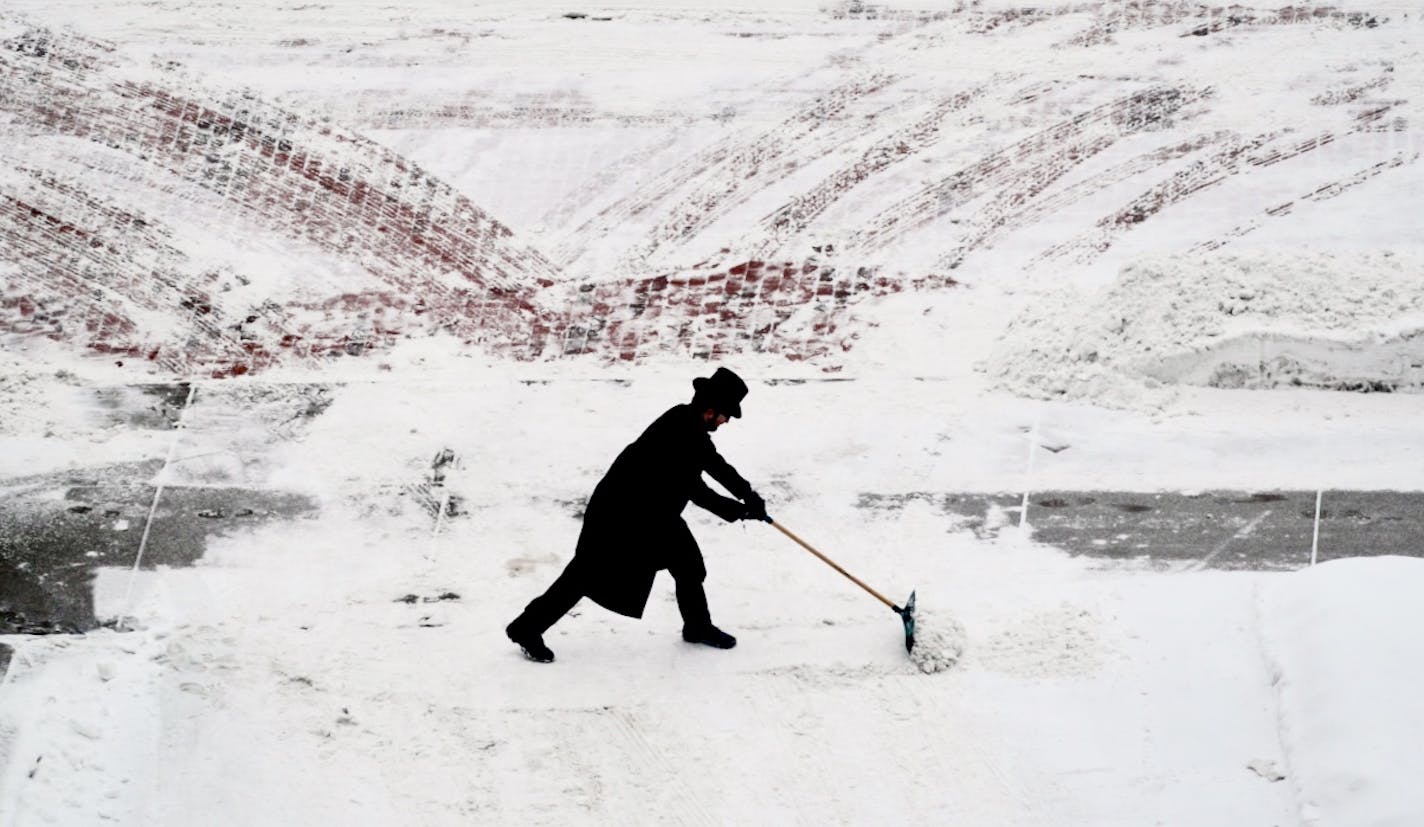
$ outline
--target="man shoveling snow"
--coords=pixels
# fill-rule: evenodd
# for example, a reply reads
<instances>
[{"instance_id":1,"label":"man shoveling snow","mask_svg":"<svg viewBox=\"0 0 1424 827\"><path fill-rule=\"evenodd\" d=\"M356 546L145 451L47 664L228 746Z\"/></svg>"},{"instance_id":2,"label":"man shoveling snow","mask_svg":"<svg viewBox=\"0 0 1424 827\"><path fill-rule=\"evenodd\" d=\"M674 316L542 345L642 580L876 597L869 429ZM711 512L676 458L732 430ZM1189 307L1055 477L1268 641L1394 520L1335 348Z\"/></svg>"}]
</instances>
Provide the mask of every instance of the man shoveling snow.
<instances>
[{"instance_id":1,"label":"man shoveling snow","mask_svg":"<svg viewBox=\"0 0 1424 827\"><path fill-rule=\"evenodd\" d=\"M741 413L740 403L748 393L747 385L732 371L719 367L711 376L693 379L693 401L669 409L623 450L595 488L586 510L574 557L551 586L506 627L507 636L535 662L553 662L554 655L541 636L584 596L615 613L641 618L657 572L666 568L673 578L686 641L724 649L733 648L736 638L713 625L703 585L706 571L700 550L681 513L689 501L731 522L745 519L768 520L763 499L717 452L709 434ZM701 478L704 471L741 501L716 494Z\"/></svg>"},{"instance_id":2,"label":"man shoveling snow","mask_svg":"<svg viewBox=\"0 0 1424 827\"><path fill-rule=\"evenodd\" d=\"M915 594L899 607L768 516L762 497L717 452L709 435L741 412L740 404L748 392L746 384L732 371L719 367L711 377L694 378L692 402L670 408L620 453L591 496L573 558L551 586L506 627L506 634L532 661L549 663L555 659L542 635L585 596L614 613L641 618L657 572L666 568L674 579L685 641L730 650L737 640L712 624L703 585L706 571L699 547L680 514L690 501L730 522L749 519L767 522L890 607L903 621L906 651L923 673L942 671L957 662L963 650L963 636L956 623L916 641ZM715 494L701 478L706 472L741 501Z\"/></svg>"}]
</instances>

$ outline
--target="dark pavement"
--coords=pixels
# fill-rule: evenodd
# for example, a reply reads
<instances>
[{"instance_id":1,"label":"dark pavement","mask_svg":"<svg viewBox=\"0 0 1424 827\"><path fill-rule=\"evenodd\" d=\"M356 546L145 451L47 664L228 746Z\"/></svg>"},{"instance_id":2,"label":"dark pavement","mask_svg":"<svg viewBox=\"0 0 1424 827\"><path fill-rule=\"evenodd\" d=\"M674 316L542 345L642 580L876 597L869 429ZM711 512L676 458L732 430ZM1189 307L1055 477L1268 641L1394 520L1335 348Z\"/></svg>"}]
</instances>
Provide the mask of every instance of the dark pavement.
<instances>
[{"instance_id":1,"label":"dark pavement","mask_svg":"<svg viewBox=\"0 0 1424 827\"><path fill-rule=\"evenodd\" d=\"M237 487L165 486L154 510L155 484L166 462L156 459L5 478L0 493L0 635L84 632L112 619L94 616L92 581L97 567L133 567L147 527L149 534L140 568L190 565L204 554L210 537L266 521L292 518L316 512L314 501L285 492ZM174 431L182 425L196 394L187 382L174 382L77 388L76 404L84 405L96 428L138 431ZM243 410L246 425L264 428L271 443L293 438L330 403L323 385L291 385L273 387L237 385L205 389L209 411Z\"/></svg>"},{"instance_id":2,"label":"dark pavement","mask_svg":"<svg viewBox=\"0 0 1424 827\"><path fill-rule=\"evenodd\" d=\"M1027 518L1035 540L1080 556L1139 561L1161 568L1208 568L1228 570L1291 570L1310 565L1316 498L1315 491L1148 493L1105 491L1048 491L1030 495ZM1388 554L1424 557L1424 492L1323 491L1317 561ZM1010 525L1016 526L1023 495L917 492L897 495L863 494L859 504L863 508L897 510L912 501L926 502L975 532L993 532L985 518L991 507L1009 510Z\"/></svg>"},{"instance_id":3,"label":"dark pavement","mask_svg":"<svg viewBox=\"0 0 1424 827\"><path fill-rule=\"evenodd\" d=\"M161 460L91 469L83 472L9 481L11 494L0 501L0 634L72 633L91 629L110 618L95 618L92 589L95 568L134 566L157 488L150 482L162 465ZM288 493L235 488L167 486L161 490L140 568L189 565L202 556L211 536L276 519L291 519L317 510L313 501Z\"/></svg>"}]
</instances>

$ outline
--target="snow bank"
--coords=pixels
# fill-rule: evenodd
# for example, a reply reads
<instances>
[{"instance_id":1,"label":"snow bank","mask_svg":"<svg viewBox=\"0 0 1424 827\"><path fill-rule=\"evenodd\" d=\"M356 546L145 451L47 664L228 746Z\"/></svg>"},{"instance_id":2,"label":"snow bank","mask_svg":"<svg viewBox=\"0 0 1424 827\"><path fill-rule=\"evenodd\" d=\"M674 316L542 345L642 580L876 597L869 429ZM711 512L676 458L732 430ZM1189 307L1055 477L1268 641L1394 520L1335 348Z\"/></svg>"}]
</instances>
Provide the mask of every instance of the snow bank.
<instances>
[{"instance_id":1,"label":"snow bank","mask_svg":"<svg viewBox=\"0 0 1424 827\"><path fill-rule=\"evenodd\" d=\"M1424 259L1413 253L1386 252L1350 254L1264 250L1236 256L1151 258L1124 268L1113 283L1091 298L1067 289L1030 300L1004 331L985 370L1005 389L1039 398L1089 399L1125 407L1170 395L1164 386L1187 385L1229 388L1308 387L1345 390L1418 390L1424 386L1424 289L1414 274L1424 269Z\"/></svg>"},{"instance_id":2,"label":"snow bank","mask_svg":"<svg viewBox=\"0 0 1424 827\"><path fill-rule=\"evenodd\" d=\"M1418 824L1424 809L1424 789L1418 785L1418 769L1424 765L1424 704L1419 689L1424 653L1424 605L1417 598L1424 586L1424 559L1389 557L1338 560L1284 576L1262 595L1263 634L1278 693L1282 744L1300 805L1302 824L1378 826Z\"/></svg>"}]
</instances>

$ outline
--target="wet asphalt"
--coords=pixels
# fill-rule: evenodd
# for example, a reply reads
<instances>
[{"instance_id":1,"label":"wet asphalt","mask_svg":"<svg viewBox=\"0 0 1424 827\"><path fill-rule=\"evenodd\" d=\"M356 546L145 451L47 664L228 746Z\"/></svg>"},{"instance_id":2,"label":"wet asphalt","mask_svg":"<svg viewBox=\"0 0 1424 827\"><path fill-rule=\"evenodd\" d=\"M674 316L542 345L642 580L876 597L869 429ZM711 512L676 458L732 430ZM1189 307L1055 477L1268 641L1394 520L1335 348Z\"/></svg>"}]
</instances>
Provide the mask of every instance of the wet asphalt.
<instances>
[{"instance_id":1,"label":"wet asphalt","mask_svg":"<svg viewBox=\"0 0 1424 827\"><path fill-rule=\"evenodd\" d=\"M140 569L188 566L202 557L212 537L274 520L289 520L315 512L316 506L309 498L287 493L234 488L164 486L160 495L151 481L163 464L159 461L91 469L80 475L69 474L10 481L10 495L0 501L0 634L80 633L115 620L95 616L92 583L98 567L133 568L143 547Z\"/></svg>"},{"instance_id":2,"label":"wet asphalt","mask_svg":"<svg viewBox=\"0 0 1424 827\"><path fill-rule=\"evenodd\" d=\"M1113 561L1135 561L1160 569L1197 569L1287 571L1311 565L1313 546L1317 564L1338 558L1384 555L1424 556L1424 492L1321 491L1318 538L1316 537L1316 491L1226 491L1145 493L1117 491L1047 491L1029 496L1027 523L1035 540L1075 555ZM895 511L916 500L930 505L964 527L984 535L1018 526L1023 495L918 492L894 495L865 494L860 507ZM998 522L988 516L996 511L1004 515Z\"/></svg>"},{"instance_id":3,"label":"wet asphalt","mask_svg":"<svg viewBox=\"0 0 1424 827\"><path fill-rule=\"evenodd\" d=\"M0 634L81 633L116 620L95 616L92 584L97 568L109 567L152 569L161 566L188 566L202 557L211 538L269 521L294 519L315 512L316 504L306 497L284 492L236 487L164 486L160 493L154 483L165 465L162 459L94 466L77 470L4 478L0 496ZM73 404L84 406L96 428L161 431L176 430L194 396L189 382L173 382L76 388ZM274 438L279 438L320 414L322 406L296 391L290 405L266 413L277 416Z\"/></svg>"}]
</instances>

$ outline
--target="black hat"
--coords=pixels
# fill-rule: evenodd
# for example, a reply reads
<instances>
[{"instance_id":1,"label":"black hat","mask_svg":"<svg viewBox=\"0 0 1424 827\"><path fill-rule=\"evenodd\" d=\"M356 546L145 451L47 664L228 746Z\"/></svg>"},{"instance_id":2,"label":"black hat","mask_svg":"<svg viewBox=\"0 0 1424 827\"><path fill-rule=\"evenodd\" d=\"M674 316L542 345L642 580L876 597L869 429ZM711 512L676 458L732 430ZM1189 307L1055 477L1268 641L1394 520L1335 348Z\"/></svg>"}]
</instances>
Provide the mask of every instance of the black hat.
<instances>
[{"instance_id":1,"label":"black hat","mask_svg":"<svg viewBox=\"0 0 1424 827\"><path fill-rule=\"evenodd\" d=\"M728 369L719 367L710 377L698 377L693 380L694 394L694 404L703 404L736 419L741 416L740 402L748 394L748 388L741 378Z\"/></svg>"}]
</instances>

